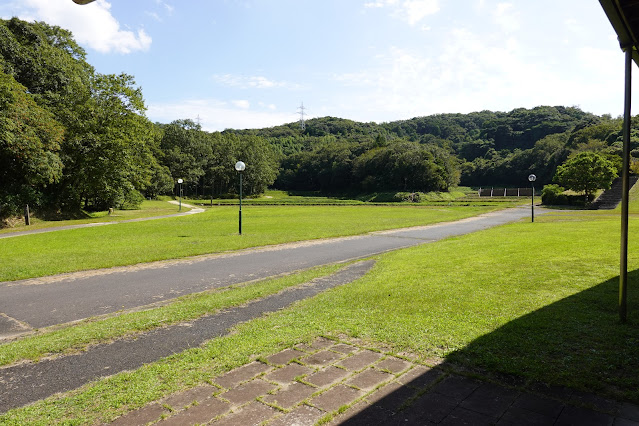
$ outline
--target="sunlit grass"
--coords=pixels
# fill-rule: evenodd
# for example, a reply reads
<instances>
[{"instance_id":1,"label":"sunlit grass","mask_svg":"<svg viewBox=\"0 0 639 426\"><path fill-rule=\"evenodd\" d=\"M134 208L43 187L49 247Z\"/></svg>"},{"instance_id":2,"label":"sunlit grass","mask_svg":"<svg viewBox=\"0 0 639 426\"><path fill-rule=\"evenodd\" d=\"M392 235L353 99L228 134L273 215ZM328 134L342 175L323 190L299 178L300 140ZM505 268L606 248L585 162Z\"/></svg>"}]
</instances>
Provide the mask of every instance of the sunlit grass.
<instances>
[{"instance_id":1,"label":"sunlit grass","mask_svg":"<svg viewBox=\"0 0 639 426\"><path fill-rule=\"evenodd\" d=\"M238 236L238 211L236 207L212 207L203 213L174 218L78 229L0 239L0 281L21 279L89 269L101 268L206 254L295 241L363 234L368 232L457 220L493 210L491 207L341 206L246 206L243 210L243 234Z\"/></svg>"},{"instance_id":2,"label":"sunlit grass","mask_svg":"<svg viewBox=\"0 0 639 426\"><path fill-rule=\"evenodd\" d=\"M64 226L103 222L117 222L126 220L153 217L178 213L178 206L171 204L166 200L144 200L139 210L116 210L109 216L108 211L90 212L86 212L86 217L82 219L64 220L45 220L41 219L36 216L31 217L29 226L25 226L24 221L16 221L13 227L0 229L0 234L8 234L18 231L24 231ZM183 206L182 211L185 212L191 210Z\"/></svg>"},{"instance_id":3,"label":"sunlit grass","mask_svg":"<svg viewBox=\"0 0 639 426\"><path fill-rule=\"evenodd\" d=\"M373 270L361 279L298 303L287 309L235 327L232 334L152 364L87 385L81 389L12 411L0 419L8 424L91 423L111 420L121 414L178 390L193 386L249 361L319 335L357 337L373 344L381 343L395 351L407 351L419 355L424 361L437 356L482 374L505 373L521 378L524 383L543 383L571 387L639 403L639 292L634 290L639 281L639 243L635 238L630 241L630 263L629 322L621 325L617 315L619 220L592 212L579 212L570 219L570 212L547 217L535 223L525 221L382 255ZM631 235L639 234L639 223L632 221Z\"/></svg>"}]
</instances>

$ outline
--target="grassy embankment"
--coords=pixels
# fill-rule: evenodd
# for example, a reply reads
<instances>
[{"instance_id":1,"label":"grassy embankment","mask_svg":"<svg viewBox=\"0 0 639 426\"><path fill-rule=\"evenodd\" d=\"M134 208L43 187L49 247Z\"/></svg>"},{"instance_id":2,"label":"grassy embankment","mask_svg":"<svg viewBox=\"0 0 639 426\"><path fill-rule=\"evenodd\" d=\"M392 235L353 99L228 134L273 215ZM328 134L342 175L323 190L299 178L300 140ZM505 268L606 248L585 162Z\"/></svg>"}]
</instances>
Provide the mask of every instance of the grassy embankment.
<instances>
[{"instance_id":1,"label":"grassy embankment","mask_svg":"<svg viewBox=\"0 0 639 426\"><path fill-rule=\"evenodd\" d=\"M639 403L639 292L633 290L639 282L639 242L630 238L630 264L629 320L627 324L619 324L616 311L618 278L619 224L618 212L558 211L537 218L534 224L525 221L435 243L385 254L369 274L356 282L324 293L279 312L235 327L234 333L134 371L119 374L6 414L0 420L9 424L91 423L106 420L177 390L193 386L241 364L318 335L334 337L344 334L420 355L424 361L437 357L484 372L512 374L526 381L569 386ZM631 235L638 235L639 202L632 205Z\"/></svg>"}]
</instances>

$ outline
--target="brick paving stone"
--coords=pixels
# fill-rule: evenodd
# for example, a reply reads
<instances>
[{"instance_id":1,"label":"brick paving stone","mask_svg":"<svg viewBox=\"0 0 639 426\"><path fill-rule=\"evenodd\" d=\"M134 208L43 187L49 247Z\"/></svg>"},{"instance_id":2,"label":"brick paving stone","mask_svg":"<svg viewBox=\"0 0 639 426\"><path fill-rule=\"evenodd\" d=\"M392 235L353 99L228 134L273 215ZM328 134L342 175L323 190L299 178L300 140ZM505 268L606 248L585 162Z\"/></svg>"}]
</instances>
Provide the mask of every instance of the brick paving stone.
<instances>
[{"instance_id":1,"label":"brick paving stone","mask_svg":"<svg viewBox=\"0 0 639 426\"><path fill-rule=\"evenodd\" d=\"M215 418L229 411L231 407L230 404L217 398L212 397L175 415L170 417L159 423L162 426L179 426L208 423Z\"/></svg>"},{"instance_id":2,"label":"brick paving stone","mask_svg":"<svg viewBox=\"0 0 639 426\"><path fill-rule=\"evenodd\" d=\"M235 412L224 417L214 423L217 426L227 425L230 426L248 426L259 425L268 420L276 416L279 412L275 409L264 404L254 401Z\"/></svg>"},{"instance_id":3,"label":"brick paving stone","mask_svg":"<svg viewBox=\"0 0 639 426\"><path fill-rule=\"evenodd\" d=\"M318 366L331 364L333 362L341 358L343 355L327 350L324 350L313 354L301 359L302 362L306 364L314 365Z\"/></svg>"},{"instance_id":4,"label":"brick paving stone","mask_svg":"<svg viewBox=\"0 0 639 426\"><path fill-rule=\"evenodd\" d=\"M527 393L523 393L514 401L513 406L514 407L541 414L548 417L556 419L561 412L564 406L564 404L555 400Z\"/></svg>"},{"instance_id":5,"label":"brick paving stone","mask_svg":"<svg viewBox=\"0 0 639 426\"><path fill-rule=\"evenodd\" d=\"M431 385L444 374L440 369L433 369L419 365L417 365L397 378L396 381L400 383L416 389L422 389Z\"/></svg>"},{"instance_id":6,"label":"brick paving stone","mask_svg":"<svg viewBox=\"0 0 639 426\"><path fill-rule=\"evenodd\" d=\"M209 385L202 385L185 391L174 394L165 399L163 403L175 409L180 409L196 401L199 403L212 396L212 395L217 388Z\"/></svg>"},{"instance_id":7,"label":"brick paving stone","mask_svg":"<svg viewBox=\"0 0 639 426\"><path fill-rule=\"evenodd\" d=\"M403 421L405 425L420 425L430 423L439 423L457 407L458 403L455 399L444 395L433 392L429 392L421 396L416 400L412 404L396 414L396 418Z\"/></svg>"},{"instance_id":8,"label":"brick paving stone","mask_svg":"<svg viewBox=\"0 0 639 426\"><path fill-rule=\"evenodd\" d=\"M413 361L417 361L420 357L417 355L413 353L403 351L396 354L398 355Z\"/></svg>"},{"instance_id":9,"label":"brick paving stone","mask_svg":"<svg viewBox=\"0 0 639 426\"><path fill-rule=\"evenodd\" d=\"M379 369L390 371L391 373L396 374L408 369L412 365L408 362L394 357L388 357L377 364L376 367Z\"/></svg>"},{"instance_id":10,"label":"brick paving stone","mask_svg":"<svg viewBox=\"0 0 639 426\"><path fill-rule=\"evenodd\" d=\"M549 425L553 425L557 418L557 416L549 416L536 412L513 406L506 411L497 424L500 426L528 426Z\"/></svg>"},{"instance_id":11,"label":"brick paving stone","mask_svg":"<svg viewBox=\"0 0 639 426\"><path fill-rule=\"evenodd\" d=\"M397 412L411 399L416 395L416 390L414 389L403 386L396 382L391 382L372 393L364 398L373 405L377 406L392 412Z\"/></svg>"},{"instance_id":12,"label":"brick paving stone","mask_svg":"<svg viewBox=\"0 0 639 426\"><path fill-rule=\"evenodd\" d=\"M219 397L226 399L235 405L240 405L255 399L257 396L265 394L277 388L278 387L259 379L255 379L250 381L219 395Z\"/></svg>"},{"instance_id":13,"label":"brick paving stone","mask_svg":"<svg viewBox=\"0 0 639 426\"><path fill-rule=\"evenodd\" d=\"M340 415L335 417L328 425L367 426L388 425L391 421L393 413L376 406L370 405L364 402L359 402Z\"/></svg>"},{"instance_id":14,"label":"brick paving stone","mask_svg":"<svg viewBox=\"0 0 639 426\"><path fill-rule=\"evenodd\" d=\"M617 417L614 421L613 426L639 426L639 421L635 421Z\"/></svg>"},{"instance_id":15,"label":"brick paving stone","mask_svg":"<svg viewBox=\"0 0 639 426\"><path fill-rule=\"evenodd\" d=\"M285 409L289 409L312 395L316 390L315 388L301 383L294 383L278 391L274 394L269 394L262 398L264 402L278 406Z\"/></svg>"},{"instance_id":16,"label":"brick paving stone","mask_svg":"<svg viewBox=\"0 0 639 426\"><path fill-rule=\"evenodd\" d=\"M455 398L461 401L466 398L476 390L481 384L481 382L461 376L455 375L450 375L434 386L433 391Z\"/></svg>"},{"instance_id":17,"label":"brick paving stone","mask_svg":"<svg viewBox=\"0 0 639 426\"><path fill-rule=\"evenodd\" d=\"M310 402L311 404L325 411L331 412L354 401L362 395L363 395L363 391L342 385L338 385L315 397Z\"/></svg>"},{"instance_id":18,"label":"brick paving stone","mask_svg":"<svg viewBox=\"0 0 639 426\"><path fill-rule=\"evenodd\" d=\"M570 398L569 402L578 405L584 405L597 411L605 412L610 414L614 414L618 411L620 404L619 402L608 399L592 394L575 390Z\"/></svg>"},{"instance_id":19,"label":"brick paving stone","mask_svg":"<svg viewBox=\"0 0 639 426\"><path fill-rule=\"evenodd\" d=\"M358 350L358 348L354 346L346 344L341 343L330 347L330 350L346 354L352 353Z\"/></svg>"},{"instance_id":20,"label":"brick paving stone","mask_svg":"<svg viewBox=\"0 0 639 426\"><path fill-rule=\"evenodd\" d=\"M312 373L316 371L311 368L294 363L287 365L268 374L264 377L266 380L273 381L284 384L292 382L296 377L300 376L304 376Z\"/></svg>"},{"instance_id":21,"label":"brick paving stone","mask_svg":"<svg viewBox=\"0 0 639 426\"><path fill-rule=\"evenodd\" d=\"M498 418L502 416L506 410L511 405L518 395L518 392L511 389L489 383L484 383L469 396L460 403L462 407L470 410Z\"/></svg>"},{"instance_id":22,"label":"brick paving stone","mask_svg":"<svg viewBox=\"0 0 639 426\"><path fill-rule=\"evenodd\" d=\"M444 426L459 426L463 425L476 426L484 426L493 425L496 419L490 416L465 409L461 407L457 407L445 418L438 424Z\"/></svg>"},{"instance_id":23,"label":"brick paving stone","mask_svg":"<svg viewBox=\"0 0 639 426\"><path fill-rule=\"evenodd\" d=\"M341 361L337 364L349 370L354 371L360 370L369 365L373 363L383 356L379 353L366 350L355 354Z\"/></svg>"},{"instance_id":24,"label":"brick paving stone","mask_svg":"<svg viewBox=\"0 0 639 426\"><path fill-rule=\"evenodd\" d=\"M150 422L158 420L163 414L168 413L159 403L152 403L135 411L132 411L116 419L111 425L124 425L128 426L145 425Z\"/></svg>"},{"instance_id":25,"label":"brick paving stone","mask_svg":"<svg viewBox=\"0 0 639 426\"><path fill-rule=\"evenodd\" d=\"M611 425L613 424L613 420L612 416L594 411L589 409L571 406L566 404L555 424L557 426L575 425L584 426L590 426Z\"/></svg>"},{"instance_id":26,"label":"brick paving stone","mask_svg":"<svg viewBox=\"0 0 639 426\"><path fill-rule=\"evenodd\" d=\"M337 368L333 366L330 366L325 369L318 372L310 375L303 380L307 382L319 387L324 387L330 385L339 381L350 374L349 372L343 369Z\"/></svg>"},{"instance_id":27,"label":"brick paving stone","mask_svg":"<svg viewBox=\"0 0 639 426\"><path fill-rule=\"evenodd\" d=\"M254 362L235 369L221 376L214 379L214 382L227 389L235 386L242 382L253 378L262 373L272 369L272 367L260 362Z\"/></svg>"},{"instance_id":28,"label":"brick paving stone","mask_svg":"<svg viewBox=\"0 0 639 426\"><path fill-rule=\"evenodd\" d=\"M356 387L363 390L370 390L374 388L378 385L382 383L386 382L392 379L393 375L375 369L369 368L355 375L348 380L346 384Z\"/></svg>"},{"instance_id":29,"label":"brick paving stone","mask_svg":"<svg viewBox=\"0 0 639 426\"><path fill-rule=\"evenodd\" d=\"M551 398L565 401L569 400L574 392L574 390L566 387L561 386L549 385L543 383L529 384L527 388L534 392L545 396Z\"/></svg>"},{"instance_id":30,"label":"brick paving stone","mask_svg":"<svg viewBox=\"0 0 639 426\"><path fill-rule=\"evenodd\" d=\"M268 424L268 426L314 426L320 418L326 413L314 407L311 407L307 405L300 405L290 412L283 415L275 419L275 420Z\"/></svg>"},{"instance_id":31,"label":"brick paving stone","mask_svg":"<svg viewBox=\"0 0 639 426\"><path fill-rule=\"evenodd\" d=\"M639 422L639 406L629 403L623 403L619 409L617 415L622 418Z\"/></svg>"},{"instance_id":32,"label":"brick paving stone","mask_svg":"<svg viewBox=\"0 0 639 426\"><path fill-rule=\"evenodd\" d=\"M303 351L312 352L318 350L328 348L326 347L332 346L335 342L329 339L323 338L318 338L314 340L309 344L300 344L295 346Z\"/></svg>"},{"instance_id":33,"label":"brick paving stone","mask_svg":"<svg viewBox=\"0 0 639 426\"><path fill-rule=\"evenodd\" d=\"M269 363L279 365L283 365L287 364L292 360L300 357L306 354L295 349L286 349L281 351L266 358Z\"/></svg>"}]
</instances>

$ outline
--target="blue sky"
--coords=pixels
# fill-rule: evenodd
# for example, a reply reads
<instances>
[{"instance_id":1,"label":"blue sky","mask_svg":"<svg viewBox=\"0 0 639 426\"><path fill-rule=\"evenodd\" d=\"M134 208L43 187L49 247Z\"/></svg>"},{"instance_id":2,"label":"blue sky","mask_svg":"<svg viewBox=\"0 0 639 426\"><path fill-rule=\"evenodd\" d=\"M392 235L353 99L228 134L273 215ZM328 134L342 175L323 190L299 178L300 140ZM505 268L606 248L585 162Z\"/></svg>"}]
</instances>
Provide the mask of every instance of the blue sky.
<instances>
[{"instance_id":1,"label":"blue sky","mask_svg":"<svg viewBox=\"0 0 639 426\"><path fill-rule=\"evenodd\" d=\"M199 119L205 130L267 127L298 120L297 109L303 101L308 117L334 116L353 120L383 122L434 114L485 110L508 111L518 107L531 108L540 105L578 106L595 114L621 115L623 106L623 56L612 28L597 0L157 0L99 0L87 6L77 6L70 0L1 0L0 17L42 21L70 29L87 52L89 61L100 73L131 73L142 88L151 121L167 122L182 118Z\"/></svg>"}]
</instances>

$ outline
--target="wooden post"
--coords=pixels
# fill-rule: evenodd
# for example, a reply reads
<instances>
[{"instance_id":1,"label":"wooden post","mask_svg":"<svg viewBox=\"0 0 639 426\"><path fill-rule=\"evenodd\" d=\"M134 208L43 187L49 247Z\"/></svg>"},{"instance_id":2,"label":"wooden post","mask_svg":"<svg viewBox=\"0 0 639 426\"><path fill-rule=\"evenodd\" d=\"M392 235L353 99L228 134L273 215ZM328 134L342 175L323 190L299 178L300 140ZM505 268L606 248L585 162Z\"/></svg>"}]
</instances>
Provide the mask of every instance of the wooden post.
<instances>
[{"instance_id":1,"label":"wooden post","mask_svg":"<svg viewBox=\"0 0 639 426\"><path fill-rule=\"evenodd\" d=\"M28 203L25 207L24 211L24 215L25 225L28 226L30 225L30 215Z\"/></svg>"}]
</instances>

